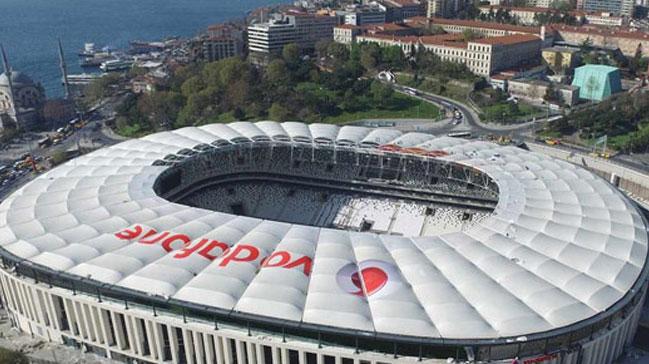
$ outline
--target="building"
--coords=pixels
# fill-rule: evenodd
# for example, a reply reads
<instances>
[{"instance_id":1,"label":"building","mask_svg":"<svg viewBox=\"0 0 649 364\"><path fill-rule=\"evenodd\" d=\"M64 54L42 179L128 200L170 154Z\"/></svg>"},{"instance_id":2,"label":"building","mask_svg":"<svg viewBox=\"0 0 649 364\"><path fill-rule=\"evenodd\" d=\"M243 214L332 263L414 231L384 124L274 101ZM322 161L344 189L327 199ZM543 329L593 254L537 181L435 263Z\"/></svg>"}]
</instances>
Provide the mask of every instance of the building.
<instances>
[{"instance_id":1,"label":"building","mask_svg":"<svg viewBox=\"0 0 649 364\"><path fill-rule=\"evenodd\" d=\"M208 62L212 62L227 58L244 56L245 50L245 39L243 30L231 24L217 24L209 27L204 35L195 40L193 45L195 49L195 57Z\"/></svg>"},{"instance_id":2,"label":"building","mask_svg":"<svg viewBox=\"0 0 649 364\"><path fill-rule=\"evenodd\" d=\"M284 46L293 43L298 43L299 39L297 33L295 24L286 19L276 20L274 19L267 22L249 25L247 29L248 48L251 53L272 54L276 54L281 52Z\"/></svg>"},{"instance_id":3,"label":"building","mask_svg":"<svg viewBox=\"0 0 649 364\"><path fill-rule=\"evenodd\" d=\"M2 54L5 72L0 75L0 129L3 129L10 124L20 129L34 130L40 128L43 122L43 108L46 100L44 91L41 85L36 83L28 76L21 72L12 70L3 49Z\"/></svg>"},{"instance_id":4,"label":"building","mask_svg":"<svg viewBox=\"0 0 649 364\"><path fill-rule=\"evenodd\" d=\"M526 34L514 34L492 37L487 37L469 41L465 41L462 34L455 33L430 36L399 36L380 34L357 36L357 42L370 42L385 46L400 46L405 54L410 54L416 49L422 48L432 52L439 56L442 60L464 64L476 75L488 76L495 72L516 67L522 67L537 64L539 60L542 43L538 35Z\"/></svg>"},{"instance_id":5,"label":"building","mask_svg":"<svg viewBox=\"0 0 649 364\"><path fill-rule=\"evenodd\" d=\"M575 69L575 73L572 85L580 87L579 98L594 101L601 101L609 97L613 94L622 91L621 82L621 76L618 68L604 65L593 65L589 64Z\"/></svg>"},{"instance_id":6,"label":"building","mask_svg":"<svg viewBox=\"0 0 649 364\"><path fill-rule=\"evenodd\" d=\"M497 5L490 5L488 6L479 6L480 13L484 16L494 15L498 12L506 12L515 19L520 25L537 25L536 14L553 14L551 13L562 14L559 10L553 8L537 7L517 7ZM621 16L616 16L610 13L602 12L571 11L567 14L574 16L580 23L587 24L607 26L621 26L626 24L626 19Z\"/></svg>"},{"instance_id":7,"label":"building","mask_svg":"<svg viewBox=\"0 0 649 364\"><path fill-rule=\"evenodd\" d=\"M633 202L607 181L579 165L509 146L381 128L263 121L189 127L130 140L80 157L40 176L0 203L0 287L8 321L17 329L46 341L73 346L116 360L164 364L399 364L469 362L611 364L633 340L647 291L647 221ZM355 221L372 232L302 223L292 219L318 218L304 207L319 209L333 191L349 191L371 219ZM299 183L335 187L305 200L308 188L295 186ZM245 177L277 181L273 188L241 184ZM250 204L277 216L266 219L245 214ZM378 226L406 228L400 235L374 232ZM193 206L221 201L229 211ZM415 228L433 219L430 227L450 229L426 232ZM436 202L416 205L411 196ZM418 210L394 210L407 203ZM300 208L286 209L288 199ZM288 183L293 196L282 192ZM228 203L242 204L235 212Z\"/></svg>"},{"instance_id":8,"label":"building","mask_svg":"<svg viewBox=\"0 0 649 364\"><path fill-rule=\"evenodd\" d=\"M460 0L428 0L427 17L451 18L457 15L458 12L464 8L464 1Z\"/></svg>"},{"instance_id":9,"label":"building","mask_svg":"<svg viewBox=\"0 0 649 364\"><path fill-rule=\"evenodd\" d=\"M386 22L400 22L405 19L417 16L426 16L426 5L423 0L378 0L378 3L385 8L386 14Z\"/></svg>"},{"instance_id":10,"label":"building","mask_svg":"<svg viewBox=\"0 0 649 364\"><path fill-rule=\"evenodd\" d=\"M359 35L371 35L378 34L394 36L408 36L417 34L417 29L394 23L386 23L382 24L378 24L361 27L345 24L338 26L334 28L334 41L343 44L351 44L356 42Z\"/></svg>"},{"instance_id":11,"label":"building","mask_svg":"<svg viewBox=\"0 0 649 364\"><path fill-rule=\"evenodd\" d=\"M248 45L249 51L258 55L267 55L280 53L285 45L293 43L297 44L301 49L313 49L317 41L324 39L333 40L333 29L337 24L337 18L334 16L314 14L312 13L290 12L284 14L276 14L273 18L266 22L253 24L249 25L247 29Z\"/></svg>"},{"instance_id":12,"label":"building","mask_svg":"<svg viewBox=\"0 0 649 364\"><path fill-rule=\"evenodd\" d=\"M448 33L463 33L466 29L485 37L493 37L516 34L534 34L539 36L544 42L544 44L552 43L553 39L553 32L546 32L546 27L537 27L502 24L491 22L457 19L414 17L404 21L405 25L415 28L426 29L431 29L438 26Z\"/></svg>"},{"instance_id":13,"label":"building","mask_svg":"<svg viewBox=\"0 0 649 364\"><path fill-rule=\"evenodd\" d=\"M555 46L555 47L546 48L542 50L542 57L546 64L556 73L562 74L571 73L574 68L581 63L580 50L575 48Z\"/></svg>"},{"instance_id":14,"label":"building","mask_svg":"<svg viewBox=\"0 0 649 364\"><path fill-rule=\"evenodd\" d=\"M623 16L631 18L634 14L635 0L609 0L605 1L597 0L577 0L577 9L593 13L608 13L615 16Z\"/></svg>"},{"instance_id":15,"label":"building","mask_svg":"<svg viewBox=\"0 0 649 364\"><path fill-rule=\"evenodd\" d=\"M561 99L564 104L570 107L578 103L579 97L579 87L577 86L560 84L537 79L526 79L522 78L508 80L506 88L509 94L518 98L530 101L534 103L540 103L544 101L544 97L548 91L549 88L552 88L561 95Z\"/></svg>"},{"instance_id":16,"label":"building","mask_svg":"<svg viewBox=\"0 0 649 364\"><path fill-rule=\"evenodd\" d=\"M339 13L344 19L344 24L360 26L371 24L382 24L386 22L386 11L378 5L357 5Z\"/></svg>"},{"instance_id":17,"label":"building","mask_svg":"<svg viewBox=\"0 0 649 364\"><path fill-rule=\"evenodd\" d=\"M644 51L649 50L649 33L634 28L618 27L586 26L579 27L564 25L557 25L555 24L550 27L557 34L557 39L574 46L579 46L587 41L591 43L593 47L601 48L609 50L614 49L619 49L626 57L633 57L639 48Z\"/></svg>"}]
</instances>

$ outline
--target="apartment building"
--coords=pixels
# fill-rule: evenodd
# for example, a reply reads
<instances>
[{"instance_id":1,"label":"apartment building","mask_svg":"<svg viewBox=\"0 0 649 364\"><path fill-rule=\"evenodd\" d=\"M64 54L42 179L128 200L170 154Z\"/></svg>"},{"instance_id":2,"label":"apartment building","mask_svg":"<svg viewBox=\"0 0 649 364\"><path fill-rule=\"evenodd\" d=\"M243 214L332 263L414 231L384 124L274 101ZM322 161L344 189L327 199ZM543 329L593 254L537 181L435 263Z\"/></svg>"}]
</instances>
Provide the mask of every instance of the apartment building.
<instances>
[{"instance_id":1,"label":"apartment building","mask_svg":"<svg viewBox=\"0 0 649 364\"><path fill-rule=\"evenodd\" d=\"M322 39L333 39L333 29L337 24L337 18L332 16L302 13L295 13L297 14L282 15L263 23L253 24L248 26L248 45L250 52L255 53L268 54L281 52L284 46L288 44L294 43L304 49L314 48L316 42Z\"/></svg>"},{"instance_id":2,"label":"apartment building","mask_svg":"<svg viewBox=\"0 0 649 364\"><path fill-rule=\"evenodd\" d=\"M383 7L385 8L386 14L386 22L399 22L405 19L417 16L426 16L426 7L423 0L378 0L377 2Z\"/></svg>"},{"instance_id":3,"label":"apartment building","mask_svg":"<svg viewBox=\"0 0 649 364\"><path fill-rule=\"evenodd\" d=\"M245 39L243 30L228 24L219 24L208 27L205 35L198 38L194 44L196 48L197 58L210 62L221 60L221 59L243 55L245 50Z\"/></svg>"},{"instance_id":4,"label":"apartment building","mask_svg":"<svg viewBox=\"0 0 649 364\"><path fill-rule=\"evenodd\" d=\"M381 24L386 22L386 13L385 9L377 5L361 5L339 13L343 18L345 24L361 26L369 24Z\"/></svg>"},{"instance_id":5,"label":"apartment building","mask_svg":"<svg viewBox=\"0 0 649 364\"><path fill-rule=\"evenodd\" d=\"M635 4L635 0L608 0L604 1L600 0L577 0L577 9L589 12L603 12L618 16L632 17L634 12Z\"/></svg>"},{"instance_id":6,"label":"apartment building","mask_svg":"<svg viewBox=\"0 0 649 364\"><path fill-rule=\"evenodd\" d=\"M461 0L428 0L428 5L427 14L428 18L433 17L450 18L455 16L458 12L464 8L465 1Z\"/></svg>"}]
</instances>

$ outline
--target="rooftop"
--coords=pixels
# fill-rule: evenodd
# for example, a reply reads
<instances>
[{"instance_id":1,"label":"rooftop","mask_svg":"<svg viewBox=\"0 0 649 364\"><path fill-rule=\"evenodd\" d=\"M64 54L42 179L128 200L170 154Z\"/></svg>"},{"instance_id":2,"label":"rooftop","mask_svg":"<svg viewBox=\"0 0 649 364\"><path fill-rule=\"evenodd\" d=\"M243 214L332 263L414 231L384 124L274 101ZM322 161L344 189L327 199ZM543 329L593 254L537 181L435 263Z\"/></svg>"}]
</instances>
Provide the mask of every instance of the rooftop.
<instances>
[{"instance_id":1,"label":"rooftop","mask_svg":"<svg viewBox=\"0 0 649 364\"><path fill-rule=\"evenodd\" d=\"M428 36L424 36L420 37L420 41L422 44L448 46L446 47L462 48L466 49L468 44L463 38L462 34L455 33L457 34L445 34Z\"/></svg>"},{"instance_id":2,"label":"rooftop","mask_svg":"<svg viewBox=\"0 0 649 364\"><path fill-rule=\"evenodd\" d=\"M570 32L593 35L599 35L611 37L623 38L649 41L649 33L634 29L635 28L621 27L597 26L592 25L579 27L560 24L553 24L549 26L554 30L560 32Z\"/></svg>"},{"instance_id":3,"label":"rooftop","mask_svg":"<svg viewBox=\"0 0 649 364\"><path fill-rule=\"evenodd\" d=\"M471 41L473 43L493 45L508 45L520 43L536 41L540 42L541 40L538 36L530 34L513 34L509 35L495 37L489 37L478 39Z\"/></svg>"},{"instance_id":4,"label":"rooftop","mask_svg":"<svg viewBox=\"0 0 649 364\"><path fill-rule=\"evenodd\" d=\"M418 17L414 17L404 20L408 24L416 24L419 26L426 26L429 22L433 25L439 24L440 25L453 25L476 28L500 30L515 32L537 34L541 34L541 27L537 27L521 26L480 21L457 19L434 18Z\"/></svg>"}]
</instances>

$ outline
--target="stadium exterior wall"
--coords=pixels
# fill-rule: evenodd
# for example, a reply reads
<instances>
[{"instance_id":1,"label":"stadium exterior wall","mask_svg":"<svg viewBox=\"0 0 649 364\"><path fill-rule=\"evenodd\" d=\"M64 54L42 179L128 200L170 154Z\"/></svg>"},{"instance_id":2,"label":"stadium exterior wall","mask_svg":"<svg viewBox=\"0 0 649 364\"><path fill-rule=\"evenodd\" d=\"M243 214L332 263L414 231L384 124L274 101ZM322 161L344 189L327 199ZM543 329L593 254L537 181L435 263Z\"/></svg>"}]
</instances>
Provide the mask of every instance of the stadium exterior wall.
<instances>
[{"instance_id":1,"label":"stadium exterior wall","mask_svg":"<svg viewBox=\"0 0 649 364\"><path fill-rule=\"evenodd\" d=\"M413 356L396 356L369 351L360 351L352 347L334 346L309 339L257 332L248 328L199 321L179 313L160 312L153 308L89 295L37 282L3 268L0 272L0 284L5 305L12 323L23 331L52 342L80 345L93 352L118 360L134 359L143 363L206 364L377 364L418 362L435 363L448 363L443 359L424 359ZM537 354L516 360L512 347L522 344L476 348L480 352L488 351L491 357L503 356L502 349L510 354L512 359L489 361L495 363L599 364L612 363L632 341L636 331L647 287L646 283L637 294L642 297L617 320L612 320L584 340L573 343L570 350L547 352L540 350Z\"/></svg>"}]
</instances>

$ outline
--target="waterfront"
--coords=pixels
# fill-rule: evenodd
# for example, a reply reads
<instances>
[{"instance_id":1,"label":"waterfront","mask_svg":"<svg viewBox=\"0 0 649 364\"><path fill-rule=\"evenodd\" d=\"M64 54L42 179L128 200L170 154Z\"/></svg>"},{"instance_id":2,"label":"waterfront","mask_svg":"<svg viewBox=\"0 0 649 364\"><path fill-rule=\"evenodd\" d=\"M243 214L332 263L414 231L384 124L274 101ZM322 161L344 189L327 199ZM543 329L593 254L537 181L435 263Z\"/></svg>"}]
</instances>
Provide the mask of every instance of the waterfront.
<instances>
[{"instance_id":1,"label":"waterfront","mask_svg":"<svg viewBox=\"0 0 649 364\"><path fill-rule=\"evenodd\" d=\"M249 10L266 5L287 3L287 0L185 0L181 1L165 0L114 0L110 1L88 0L2 0L3 8L0 14L0 41L9 53L10 61L14 69L27 73L35 80L42 83L49 97L60 96L63 92L60 82L56 41L58 37L62 38L70 73L80 73L77 54L86 42L93 42L100 46L109 46L115 48L126 47L129 40L156 40L172 36L192 36L208 25L232 19L242 19Z\"/></svg>"}]
</instances>

